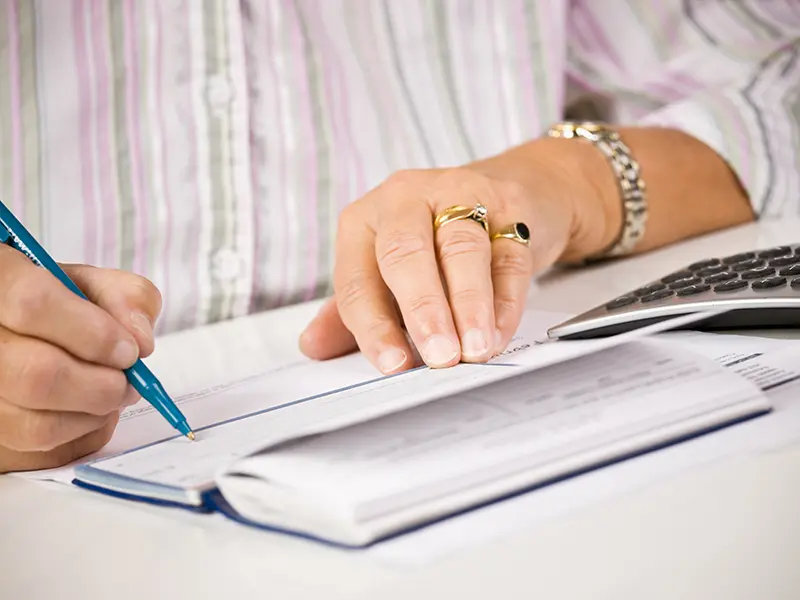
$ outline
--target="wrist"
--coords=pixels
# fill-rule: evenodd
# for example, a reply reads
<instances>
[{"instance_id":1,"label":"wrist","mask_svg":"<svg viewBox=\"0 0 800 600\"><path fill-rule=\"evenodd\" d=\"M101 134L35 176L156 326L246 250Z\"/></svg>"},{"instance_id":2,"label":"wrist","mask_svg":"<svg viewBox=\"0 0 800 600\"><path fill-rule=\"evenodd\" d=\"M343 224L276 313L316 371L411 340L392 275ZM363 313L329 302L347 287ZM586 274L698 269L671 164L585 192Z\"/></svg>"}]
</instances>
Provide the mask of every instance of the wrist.
<instances>
[{"instance_id":1,"label":"wrist","mask_svg":"<svg viewBox=\"0 0 800 600\"><path fill-rule=\"evenodd\" d=\"M607 249L617 240L622 227L622 208L618 183L612 169L604 155L588 140L541 137L493 157L473 163L467 167L490 177L514 182L526 190L526 194L535 202L551 202L564 216L559 221L567 231L556 260L562 263L578 263Z\"/></svg>"},{"instance_id":2,"label":"wrist","mask_svg":"<svg viewBox=\"0 0 800 600\"><path fill-rule=\"evenodd\" d=\"M622 230L624 217L618 180L608 160L594 144L582 138L567 139L555 138L542 138L542 149L570 173L570 183L574 190L571 195L573 206L573 217L569 243L559 261L563 263L580 263L591 257L596 257L608 251L618 240Z\"/></svg>"}]
</instances>

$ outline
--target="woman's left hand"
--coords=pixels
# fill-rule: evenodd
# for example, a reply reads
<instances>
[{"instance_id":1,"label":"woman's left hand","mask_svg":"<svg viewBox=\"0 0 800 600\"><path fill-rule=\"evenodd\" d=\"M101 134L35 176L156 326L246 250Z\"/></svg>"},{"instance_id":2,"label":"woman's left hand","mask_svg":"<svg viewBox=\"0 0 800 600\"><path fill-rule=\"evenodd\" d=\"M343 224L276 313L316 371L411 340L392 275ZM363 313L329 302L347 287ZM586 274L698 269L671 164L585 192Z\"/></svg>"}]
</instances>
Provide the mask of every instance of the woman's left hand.
<instances>
[{"instance_id":1,"label":"woman's left hand","mask_svg":"<svg viewBox=\"0 0 800 600\"><path fill-rule=\"evenodd\" d=\"M525 307L532 276L560 259L576 260L595 252L608 242L609 216L597 184L584 177L581 160L603 161L595 149L572 141L543 139L464 168L400 171L343 211L339 221L334 272L335 297L328 301L301 337L301 347L307 355L324 360L359 348L383 374L399 372L415 364L409 338L430 367L446 367L461 361L484 362L503 350L515 332ZM479 204L487 208L489 233L475 219L454 220L434 230L434 217L453 205L472 208ZM530 245L508 238L490 239L490 234L520 222L529 230Z\"/></svg>"}]
</instances>

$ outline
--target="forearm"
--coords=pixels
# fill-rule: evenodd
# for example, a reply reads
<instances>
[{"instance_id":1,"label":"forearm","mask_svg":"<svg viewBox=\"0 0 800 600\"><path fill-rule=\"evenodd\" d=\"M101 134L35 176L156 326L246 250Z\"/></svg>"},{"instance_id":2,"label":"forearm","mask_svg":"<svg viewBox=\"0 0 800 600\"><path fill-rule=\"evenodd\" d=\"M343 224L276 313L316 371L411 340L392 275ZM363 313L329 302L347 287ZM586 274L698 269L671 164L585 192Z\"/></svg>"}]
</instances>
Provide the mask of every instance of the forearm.
<instances>
[{"instance_id":1,"label":"forearm","mask_svg":"<svg viewBox=\"0 0 800 600\"><path fill-rule=\"evenodd\" d=\"M619 133L640 166L641 176L646 185L646 195L649 214L644 235L633 251L643 252L698 235L744 223L755 219L751 205L735 174L717 153L702 142L680 131L661 128L633 128L622 128ZM604 157L600 156L597 160L585 161L586 177L597 184L606 219L607 227L598 251L608 247L614 242L622 227L622 208L617 181Z\"/></svg>"}]
</instances>

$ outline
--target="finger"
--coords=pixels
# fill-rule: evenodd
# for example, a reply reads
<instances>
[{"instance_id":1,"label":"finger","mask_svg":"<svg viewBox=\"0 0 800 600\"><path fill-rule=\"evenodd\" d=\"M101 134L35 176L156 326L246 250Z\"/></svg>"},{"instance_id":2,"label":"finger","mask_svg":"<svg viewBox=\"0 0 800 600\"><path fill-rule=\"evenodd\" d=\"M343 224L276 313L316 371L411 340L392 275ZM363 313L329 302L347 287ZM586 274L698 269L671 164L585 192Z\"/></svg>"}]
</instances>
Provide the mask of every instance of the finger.
<instances>
[{"instance_id":1,"label":"finger","mask_svg":"<svg viewBox=\"0 0 800 600\"><path fill-rule=\"evenodd\" d=\"M347 354L357 349L356 340L344 324L339 314L335 297L325 301L319 312L309 324L300 337L300 349L308 357L317 360L325 360Z\"/></svg>"},{"instance_id":2,"label":"finger","mask_svg":"<svg viewBox=\"0 0 800 600\"><path fill-rule=\"evenodd\" d=\"M434 247L431 208L420 194L420 189L401 182L395 185L386 185L385 197L377 203L377 216L375 228L377 232L375 249L381 275L394 296L401 312L408 332L426 363L432 367L444 367L456 364L460 359L460 347L456 330L442 283Z\"/></svg>"},{"instance_id":3,"label":"finger","mask_svg":"<svg viewBox=\"0 0 800 600\"><path fill-rule=\"evenodd\" d=\"M104 426L108 419L109 415L102 416L73 412L31 410L0 400L0 446L19 452L47 452L84 436Z\"/></svg>"},{"instance_id":4,"label":"finger","mask_svg":"<svg viewBox=\"0 0 800 600\"><path fill-rule=\"evenodd\" d=\"M504 350L517 330L524 311L533 273L533 254L530 249L513 240L498 238L492 244L492 260L491 267L494 292L494 309L496 330L493 350L496 355Z\"/></svg>"},{"instance_id":5,"label":"finger","mask_svg":"<svg viewBox=\"0 0 800 600\"><path fill-rule=\"evenodd\" d=\"M491 231L494 232L517 223L522 223L527 230L530 242L528 246L509 238L498 238L491 242L492 252L491 270L494 293L494 306L496 333L494 352L498 354L504 350L516 332L525 309L527 297L533 276L536 271L552 263L552 251L550 237L542 228L545 223L553 224L554 220L539 212L537 206L514 185L499 183L497 187L498 196L504 200L490 216L492 224Z\"/></svg>"},{"instance_id":6,"label":"finger","mask_svg":"<svg viewBox=\"0 0 800 600\"><path fill-rule=\"evenodd\" d=\"M98 268L86 265L64 265L64 269L91 301L106 311L127 329L135 338L139 347L140 356L145 357L150 355L154 348L154 327L162 307L162 297L158 289L148 279L126 271Z\"/></svg>"},{"instance_id":7,"label":"finger","mask_svg":"<svg viewBox=\"0 0 800 600\"><path fill-rule=\"evenodd\" d=\"M491 247L488 234L481 225L471 220L461 220L448 222L436 232L436 244L440 267L446 285L449 304L460 340L462 361L479 362L488 360L493 354L495 343L495 324L491 267ZM435 213L463 202L463 195L450 192L431 199ZM485 198L477 201L486 202Z\"/></svg>"},{"instance_id":8,"label":"finger","mask_svg":"<svg viewBox=\"0 0 800 600\"><path fill-rule=\"evenodd\" d=\"M81 361L59 348L38 339L22 336L0 327L0 397L9 403L31 410L65 411L104 416L120 408L129 400L127 379L121 370Z\"/></svg>"},{"instance_id":9,"label":"finger","mask_svg":"<svg viewBox=\"0 0 800 600\"><path fill-rule=\"evenodd\" d=\"M21 335L32 336L59 346L80 359L125 369L134 363L139 354L139 349L134 337L106 311L74 294L46 270L33 265L20 252L0 244L0 325Z\"/></svg>"},{"instance_id":10,"label":"finger","mask_svg":"<svg viewBox=\"0 0 800 600\"><path fill-rule=\"evenodd\" d=\"M355 204L343 213L337 238L334 280L336 311L342 323L351 333L364 355L384 374L399 372L412 366L413 355L395 309L392 296L381 276L375 256L375 235L368 225L365 204ZM336 320L332 316L327 318L329 323ZM331 330L335 336L338 325Z\"/></svg>"},{"instance_id":11,"label":"finger","mask_svg":"<svg viewBox=\"0 0 800 600\"><path fill-rule=\"evenodd\" d=\"M117 424L119 415L114 413L105 417L105 420L99 428L79 438L56 447L48 451L21 452L0 446L0 473L5 473L19 471L29 471L54 468L62 466L79 459L99 450L107 444L111 438Z\"/></svg>"}]
</instances>

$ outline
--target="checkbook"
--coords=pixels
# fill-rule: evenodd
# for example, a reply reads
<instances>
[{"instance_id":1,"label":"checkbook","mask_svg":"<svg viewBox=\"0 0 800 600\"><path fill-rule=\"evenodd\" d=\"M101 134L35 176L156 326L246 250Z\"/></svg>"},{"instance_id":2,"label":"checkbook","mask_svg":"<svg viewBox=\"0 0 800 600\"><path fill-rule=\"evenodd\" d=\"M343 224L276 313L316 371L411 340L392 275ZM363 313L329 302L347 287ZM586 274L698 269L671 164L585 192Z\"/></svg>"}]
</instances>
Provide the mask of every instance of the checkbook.
<instances>
[{"instance_id":1,"label":"checkbook","mask_svg":"<svg viewBox=\"0 0 800 600\"><path fill-rule=\"evenodd\" d=\"M195 429L198 441L171 436L82 464L74 471L74 485L127 499L204 512L217 512L241 524L350 548L363 548L517 494L534 493L543 486L671 445L770 412L770 402L759 387L708 356L692 353L692 345L655 334L688 323L697 316L676 319L608 338L571 341L527 340L486 364L461 364L448 369L419 368L401 374L362 381L307 395L298 394L301 381L313 381L327 363L311 363L284 385L277 374L269 374L208 392L204 402L229 407L244 402L251 409ZM188 404L184 410L193 422L198 420ZM276 400L276 388L284 395Z\"/></svg>"}]
</instances>

